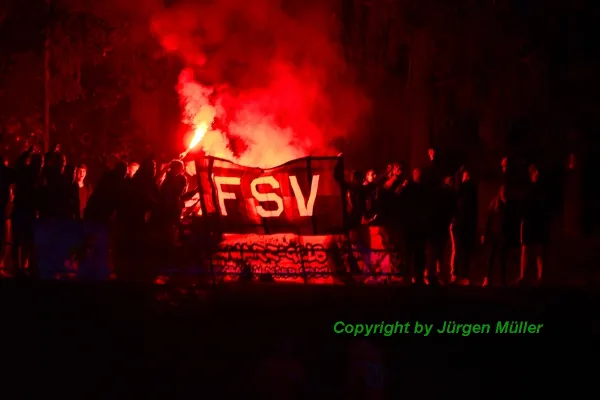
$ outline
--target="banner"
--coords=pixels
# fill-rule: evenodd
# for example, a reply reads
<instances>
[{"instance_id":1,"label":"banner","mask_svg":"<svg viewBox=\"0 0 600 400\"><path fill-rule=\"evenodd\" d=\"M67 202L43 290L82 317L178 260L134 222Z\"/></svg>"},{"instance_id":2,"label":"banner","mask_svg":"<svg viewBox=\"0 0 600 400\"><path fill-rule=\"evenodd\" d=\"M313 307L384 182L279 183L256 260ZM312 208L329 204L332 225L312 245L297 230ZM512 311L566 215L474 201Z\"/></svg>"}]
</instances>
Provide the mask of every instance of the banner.
<instances>
[{"instance_id":1,"label":"banner","mask_svg":"<svg viewBox=\"0 0 600 400\"><path fill-rule=\"evenodd\" d=\"M275 281L288 282L334 283L335 270L337 266L335 254L339 253L337 240L336 236L301 236L285 234L264 235L248 234L226 234L219 246L219 250L213 255L212 264L217 275L222 277L224 281L237 280L246 267L250 270L255 278L260 275L265 274L271 275Z\"/></svg>"},{"instance_id":2,"label":"banner","mask_svg":"<svg viewBox=\"0 0 600 400\"><path fill-rule=\"evenodd\" d=\"M342 187L336 179L342 160L336 157L310 157L294 160L275 168L265 169L241 166L227 160L207 156L196 159L196 168L202 215L217 216L215 222L223 233L250 233L270 235L282 233L302 235L320 235L337 234L343 232L343 204Z\"/></svg>"},{"instance_id":3,"label":"banner","mask_svg":"<svg viewBox=\"0 0 600 400\"><path fill-rule=\"evenodd\" d=\"M389 240L384 228L364 226L349 236L343 235L303 236L288 234L260 235L254 234L225 234L211 260L212 265L219 281L229 281L236 280L247 271L251 271L255 279L264 274L269 274L277 282L303 282L325 284L341 283L340 274L353 273L355 280L367 283L376 283L395 271L395 267L400 261Z\"/></svg>"}]
</instances>

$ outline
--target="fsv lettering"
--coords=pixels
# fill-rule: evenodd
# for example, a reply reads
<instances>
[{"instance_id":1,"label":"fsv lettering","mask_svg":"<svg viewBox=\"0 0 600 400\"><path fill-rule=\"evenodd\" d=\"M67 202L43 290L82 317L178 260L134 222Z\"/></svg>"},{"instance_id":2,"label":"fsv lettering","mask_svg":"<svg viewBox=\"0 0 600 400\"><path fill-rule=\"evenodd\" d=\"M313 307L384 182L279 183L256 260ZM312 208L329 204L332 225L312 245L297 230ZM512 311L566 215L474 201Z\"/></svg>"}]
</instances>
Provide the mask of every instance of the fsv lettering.
<instances>
[{"instance_id":1,"label":"fsv lettering","mask_svg":"<svg viewBox=\"0 0 600 400\"><path fill-rule=\"evenodd\" d=\"M258 203L256 206L256 211L258 215L264 218L269 218L278 217L284 212L283 199L273 192L267 193L262 193L257 190L258 185L268 185L275 189L280 189L280 183L272 176L265 176L254 179L250 185L251 193ZM320 175L313 175L311 185L310 191L307 201L301 190L296 176L289 176L290 185L294 194L299 212L301 217L309 217L313 215L314 206L317 195ZM241 178L237 177L229 177L213 176L214 181L217 192L219 205L222 216L227 216L227 209L224 201L236 199L235 193L225 191L223 185L241 185ZM274 210L265 210L261 203L270 202L275 204L277 208Z\"/></svg>"}]
</instances>

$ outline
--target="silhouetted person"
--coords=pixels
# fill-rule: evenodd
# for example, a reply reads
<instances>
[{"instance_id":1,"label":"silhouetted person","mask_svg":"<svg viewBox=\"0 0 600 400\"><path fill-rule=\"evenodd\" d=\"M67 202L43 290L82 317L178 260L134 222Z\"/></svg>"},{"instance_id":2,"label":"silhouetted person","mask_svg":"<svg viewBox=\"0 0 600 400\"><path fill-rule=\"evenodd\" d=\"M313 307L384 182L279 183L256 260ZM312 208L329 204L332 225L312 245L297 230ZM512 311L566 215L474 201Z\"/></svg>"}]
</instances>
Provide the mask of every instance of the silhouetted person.
<instances>
[{"instance_id":1,"label":"silhouetted person","mask_svg":"<svg viewBox=\"0 0 600 400\"><path fill-rule=\"evenodd\" d=\"M79 278L87 280L107 280L110 274L109 265L109 225L111 218L120 204L120 200L125 188L125 178L127 171L127 165L120 161L114 168L105 172L100 179L95 191L91 193L84 211L84 235L86 246L86 252L80 265L79 272Z\"/></svg>"},{"instance_id":2,"label":"silhouetted person","mask_svg":"<svg viewBox=\"0 0 600 400\"><path fill-rule=\"evenodd\" d=\"M88 202L92 194L92 189L91 185L86 182L87 172L87 167L85 164L81 164L77 167L75 180L77 191L77 198L78 202L77 206L78 216L79 220L84 218L84 212Z\"/></svg>"},{"instance_id":3,"label":"silhouetted person","mask_svg":"<svg viewBox=\"0 0 600 400\"><path fill-rule=\"evenodd\" d=\"M45 220L52 219L73 218L73 202L71 199L73 195L74 169L70 168L69 176L65 176L65 170L67 165L65 156L57 151L46 156L47 161L44 165L42 173L42 185L40 189L39 206L39 217Z\"/></svg>"},{"instance_id":4,"label":"silhouetted person","mask_svg":"<svg viewBox=\"0 0 600 400\"><path fill-rule=\"evenodd\" d=\"M159 190L156 181L156 163L151 157L141 163L140 167L131 180L127 182L122 194L122 199L117 210L118 234L117 242L116 273L120 278L130 281L148 281L153 279L151 268L148 268L148 258L147 245L152 237L152 232L148 231L147 223L151 213L158 206Z\"/></svg>"},{"instance_id":5,"label":"silhouetted person","mask_svg":"<svg viewBox=\"0 0 600 400\"><path fill-rule=\"evenodd\" d=\"M105 171L101 177L95 189L90 195L87 201L87 204L84 210L84 219L100 223L107 224L121 203L123 194L125 190L125 178L127 171L127 164L120 162L113 169Z\"/></svg>"},{"instance_id":6,"label":"silhouetted person","mask_svg":"<svg viewBox=\"0 0 600 400\"><path fill-rule=\"evenodd\" d=\"M158 268L167 266L173 267L172 263L175 261L176 249L181 216L184 206L184 202L182 198L187 186L187 180L184 174L185 170L184 165L180 160L174 160L169 164L169 168L159 190L158 197L158 203L152 213L150 221L152 225L152 230L156 235L154 242L157 253L155 260L159 263L155 267L153 274L157 273Z\"/></svg>"},{"instance_id":7,"label":"silhouetted person","mask_svg":"<svg viewBox=\"0 0 600 400\"><path fill-rule=\"evenodd\" d=\"M378 198L380 221L385 228L388 244L397 254L395 269L395 273L401 277L405 271L402 268L406 258L406 254L405 242L403 232L403 205L401 202L401 196L399 195L405 181L403 174L403 167L401 163L394 163L391 167L392 171L381 187Z\"/></svg>"},{"instance_id":8,"label":"silhouetted person","mask_svg":"<svg viewBox=\"0 0 600 400\"><path fill-rule=\"evenodd\" d=\"M389 236L384 225L384 221L380 213L382 210L379 196L386 191L385 187L398 173L398 165L388 165L387 169L381 176L377 176L373 171L369 171L365 180L361 188L363 192L362 196L365 203L362 221L362 244L365 251L363 258L369 267L370 273L379 279L381 271L386 274L390 272L389 267L390 263L386 259L385 250L392 250L392 246L389 242ZM375 237L375 241L371 240Z\"/></svg>"},{"instance_id":9,"label":"silhouetted person","mask_svg":"<svg viewBox=\"0 0 600 400\"><path fill-rule=\"evenodd\" d=\"M133 225L140 227L144 225L148 220L150 212L155 208L158 203L159 191L158 185L155 181L156 175L156 165L155 161L151 159L144 160L133 177L131 183L131 188L133 191L129 193L129 198L125 199L126 203L126 207L130 213L126 219Z\"/></svg>"},{"instance_id":10,"label":"silhouetted person","mask_svg":"<svg viewBox=\"0 0 600 400\"><path fill-rule=\"evenodd\" d=\"M360 246L361 241L360 234L361 223L364 212L364 203L363 192L361 186L364 179L362 172L358 171L354 171L348 183L342 181L345 189L345 204L346 208L345 229L348 235L349 251L348 256L350 273L360 273L360 267L358 261L358 253L362 254Z\"/></svg>"},{"instance_id":11,"label":"silhouetted person","mask_svg":"<svg viewBox=\"0 0 600 400\"><path fill-rule=\"evenodd\" d=\"M348 183L347 200L347 214L348 216L347 221L349 229L353 229L360 225L365 211L365 202L364 191L362 187L362 184L364 180L363 174L359 171L354 171L349 185Z\"/></svg>"},{"instance_id":12,"label":"silhouetted person","mask_svg":"<svg viewBox=\"0 0 600 400\"><path fill-rule=\"evenodd\" d=\"M177 224L180 220L183 204L181 197L184 193L187 186L187 180L184 174L184 166L181 161L175 160L170 163L170 167L166 174L165 178L160 187L158 197L159 202L156 214L154 220L160 223Z\"/></svg>"},{"instance_id":13,"label":"silhouetted person","mask_svg":"<svg viewBox=\"0 0 600 400\"><path fill-rule=\"evenodd\" d=\"M543 266L549 233L548 219L545 196L539 180L539 171L535 165L531 165L529 169L530 181L526 196L521 225L521 264L519 282L522 283L528 268L534 259L537 267L537 281L540 282L543 276Z\"/></svg>"},{"instance_id":14,"label":"silhouetted person","mask_svg":"<svg viewBox=\"0 0 600 400\"><path fill-rule=\"evenodd\" d=\"M435 271L439 275L444 264L444 260L445 250L450 238L450 227L456 208L456 194L452 177L445 177L443 186L437 189L431 188L429 193L431 205L431 217L428 232L428 237L429 249L431 257L429 271Z\"/></svg>"},{"instance_id":15,"label":"silhouetted person","mask_svg":"<svg viewBox=\"0 0 600 400\"><path fill-rule=\"evenodd\" d=\"M482 244L488 245L489 253L487 274L483 284L485 286L491 283L494 264L497 260L500 266L501 282L503 286L507 285L506 275L507 271L507 263L509 251L518 246L519 223L519 219L514 201L507 198L506 193L506 187L502 185L497 196L491 201L486 224L485 232L482 238Z\"/></svg>"},{"instance_id":16,"label":"silhouetted person","mask_svg":"<svg viewBox=\"0 0 600 400\"><path fill-rule=\"evenodd\" d=\"M75 221L76 213L76 193L74 181L74 167L67 168L66 157L62 154L56 151L47 155L47 162L44 166L42 174L42 184L39 189L39 219L36 227L35 242L40 278L45 279L55 279L60 272L69 272L64 268L73 266L69 262L72 258L73 249L78 247L81 236Z\"/></svg>"},{"instance_id":17,"label":"silhouetted person","mask_svg":"<svg viewBox=\"0 0 600 400\"><path fill-rule=\"evenodd\" d=\"M373 173L371 182L364 179L362 173L358 172L354 172L352 180L348 186L347 199L347 209L349 234L351 243L357 246L363 260L370 273L374 273L373 266L373 255L371 249L371 241L369 224L378 224L376 207L367 211L367 199L371 199L372 205L377 198L377 193L380 188L392 173L392 166L389 166L385 173L377 178Z\"/></svg>"},{"instance_id":18,"label":"silhouetted person","mask_svg":"<svg viewBox=\"0 0 600 400\"><path fill-rule=\"evenodd\" d=\"M369 170L366 174L365 179L363 183L364 197L364 206L363 223L365 222L368 224L373 222L378 215L378 188L375 184L376 174L374 170Z\"/></svg>"},{"instance_id":19,"label":"silhouetted person","mask_svg":"<svg viewBox=\"0 0 600 400\"><path fill-rule=\"evenodd\" d=\"M505 187L505 195L508 200L516 200L517 193L519 185L523 184L523 180L518 178L519 176L515 167L512 163L508 156L504 156L500 163L500 185Z\"/></svg>"},{"instance_id":20,"label":"silhouetted person","mask_svg":"<svg viewBox=\"0 0 600 400\"><path fill-rule=\"evenodd\" d=\"M452 280L457 280L461 284L469 284L469 269L473 253L475 249L477 233L477 212L478 202L477 189L471 178L469 171L463 168L459 172L460 180L457 186L457 205L456 210L451 227L452 251L451 268L453 277Z\"/></svg>"},{"instance_id":21,"label":"silhouetted person","mask_svg":"<svg viewBox=\"0 0 600 400\"><path fill-rule=\"evenodd\" d=\"M438 159L436 150L433 148L428 149L428 160L426 164L423 169L423 183L429 187L436 188L440 187L442 184L442 173L441 166Z\"/></svg>"},{"instance_id":22,"label":"silhouetted person","mask_svg":"<svg viewBox=\"0 0 600 400\"><path fill-rule=\"evenodd\" d=\"M32 275L37 273L32 268L34 265L33 259L34 233L35 224L37 216L38 192L40 181L40 176L43 164L43 159L40 154L32 154L33 148L30 148L16 160L15 179L15 187L12 217L12 237L13 241L12 250L12 258L16 274L22 274L27 263L32 271Z\"/></svg>"},{"instance_id":23,"label":"silhouetted person","mask_svg":"<svg viewBox=\"0 0 600 400\"><path fill-rule=\"evenodd\" d=\"M409 271L412 265L416 284L424 284L424 277L426 262L426 247L427 229L429 214L429 206L427 202L427 189L421 180L421 169L415 168L412 173L412 179L404 188L401 194L405 207L405 234L407 254L407 267ZM437 279L435 271L430 276L434 281Z\"/></svg>"},{"instance_id":24,"label":"silhouetted person","mask_svg":"<svg viewBox=\"0 0 600 400\"><path fill-rule=\"evenodd\" d=\"M402 164L398 163L395 163L388 166L387 170L389 171L380 186L378 196L378 212L385 223L394 224L400 220L398 197L404 181Z\"/></svg>"},{"instance_id":25,"label":"silhouetted person","mask_svg":"<svg viewBox=\"0 0 600 400\"><path fill-rule=\"evenodd\" d=\"M4 263L4 259L6 240L7 210L10 200L10 187L15 181L15 171L7 166L6 167L4 158L0 155L0 212L2 212L0 224L0 263Z\"/></svg>"}]
</instances>

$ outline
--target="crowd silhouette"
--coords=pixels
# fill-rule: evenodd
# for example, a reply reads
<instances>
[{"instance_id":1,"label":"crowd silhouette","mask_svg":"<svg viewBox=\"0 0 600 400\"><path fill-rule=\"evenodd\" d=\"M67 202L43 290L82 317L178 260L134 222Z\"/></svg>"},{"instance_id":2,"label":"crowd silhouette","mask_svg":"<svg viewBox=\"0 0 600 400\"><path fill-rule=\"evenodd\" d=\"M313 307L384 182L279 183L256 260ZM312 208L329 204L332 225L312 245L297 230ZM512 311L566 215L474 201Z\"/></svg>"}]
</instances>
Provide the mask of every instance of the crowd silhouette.
<instances>
[{"instance_id":1,"label":"crowd silhouette","mask_svg":"<svg viewBox=\"0 0 600 400\"><path fill-rule=\"evenodd\" d=\"M114 274L125 280L150 281L154 278L159 265L172 253L183 204L183 196L187 185L183 162L173 160L167 167L157 172L156 163L151 157L139 164L120 162L104 171L94 190L86 183L87 167L68 165L66 158L58 149L43 156L29 148L10 167L3 161L0 172L1 203L9 213L4 220L3 234L8 233L11 240L11 258L14 275L54 279L59 272L69 271L82 279L105 280L111 276L109 265L114 264ZM7 243L3 235L2 248ZM111 249L115 257L109 257Z\"/></svg>"},{"instance_id":2,"label":"crowd silhouette","mask_svg":"<svg viewBox=\"0 0 600 400\"><path fill-rule=\"evenodd\" d=\"M104 171L94 189L86 181L87 169L85 165L72 166L58 149L45 155L35 152L30 147L10 166L3 159L0 168L0 203L6 211L2 232L2 258L5 268L11 265L14 275L54 279L59 271L67 270L71 275L88 280L108 280L111 276L128 281L153 282L162 268L176 260L183 204L195 194L195 190L189 190L183 162L176 159L160 170L151 156L139 164L120 161ZM507 267L510 252L521 251L519 281L523 283L530 269L534 269L536 282L542 282L549 238L549 214L547 194L540 184L540 170L534 165L529 165L528 176L517 173L507 157L502 158L498 171L500 183L487 212L487 220L479 221L478 186L467 165L454 170L439 163L436 150L429 149L427 164L408 171L402 163L390 164L380 176L373 169L365 173L355 172L346 184L346 230L351 243L362 251L368 276L384 275L376 262L369 260L373 231L383 237L387 250L398 255L385 278L417 284L470 284L475 255L483 245L488 254L483 285L491 285L497 263L500 270L500 285L508 286ZM5 244L10 241L10 257L6 257ZM356 270L355 262L349 262L348 270Z\"/></svg>"},{"instance_id":3,"label":"crowd silhouette","mask_svg":"<svg viewBox=\"0 0 600 400\"><path fill-rule=\"evenodd\" d=\"M520 176L510 165L507 156L502 159L499 170L500 183L487 212L480 231L478 187L469 168L463 165L456 172L438 163L436 149L429 149L427 165L407 171L402 163L390 164L380 177L372 169L365 174L354 172L348 187L348 227L351 239L359 244L359 248L368 248L374 229L399 256L400 262L391 266L391 274L410 283L433 285L451 283L470 285L475 254L483 245L489 254L483 285L490 285L496 263L500 266L500 285L507 286L507 263L509 252L520 249L521 255L518 283L525 283L530 267L535 265L535 282L542 282L551 218L546 192L540 183L540 171L536 165L530 164L527 177ZM449 257L445 256L449 247Z\"/></svg>"}]
</instances>

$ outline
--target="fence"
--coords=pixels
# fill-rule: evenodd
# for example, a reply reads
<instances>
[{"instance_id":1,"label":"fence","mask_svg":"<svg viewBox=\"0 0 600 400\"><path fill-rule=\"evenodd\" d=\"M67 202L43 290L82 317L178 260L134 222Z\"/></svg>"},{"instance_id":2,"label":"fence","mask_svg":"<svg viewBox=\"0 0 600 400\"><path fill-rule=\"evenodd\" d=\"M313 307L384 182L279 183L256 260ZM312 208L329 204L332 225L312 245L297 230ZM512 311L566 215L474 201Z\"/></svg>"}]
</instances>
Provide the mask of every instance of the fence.
<instances>
[{"instance_id":1,"label":"fence","mask_svg":"<svg viewBox=\"0 0 600 400\"><path fill-rule=\"evenodd\" d=\"M245 280L252 279L266 281L270 280L309 283L319 283L324 280L330 280L334 283L348 282L349 279L360 280L376 277L397 277L399 262L398 252L382 249L360 249L349 243L339 246L332 246L328 248L296 245L292 252L289 246L283 253L281 249L274 251L268 248L261 250L246 248L234 249L230 247L221 248L204 258L194 257L175 261L176 266L165 266L160 269L159 276L197 278L215 284L231 281L238 279ZM76 258L66 260L63 268L54 270L58 279L74 279L79 268ZM10 276L12 271L11 265L1 264L0 269L5 276ZM377 261L374 263L364 262L366 257L371 257ZM7 243L6 254L10 257L11 243ZM181 247L179 254L186 252Z\"/></svg>"},{"instance_id":2,"label":"fence","mask_svg":"<svg viewBox=\"0 0 600 400\"><path fill-rule=\"evenodd\" d=\"M162 266L159 275L172 279L194 280L214 285L237 280L247 280L305 283L351 283L368 281L383 282L397 282L401 271L406 272L405 260L400 255L405 253L384 245L364 247L344 236L321 238L311 241L306 237L304 242L271 236L270 243L264 237L253 244L244 234L245 243L230 239L211 252L195 245L194 239L184 243L177 252L179 258L171 264ZM572 282L581 283L600 283L600 272L590 266L595 265L595 251L599 243L596 237L572 242L554 240L549 253L546 277L556 283ZM63 267L56 270L57 279L75 279L78 267L77 258L66 259ZM487 262L484 249L479 249L473 262L475 280L480 279L487 270ZM450 246L449 242L440 272L444 278L449 275ZM12 276L11 263L0 264L0 275ZM518 268L518 248L512 256L512 275L516 276ZM10 241L4 250L5 260L10 260L11 246Z\"/></svg>"}]
</instances>

